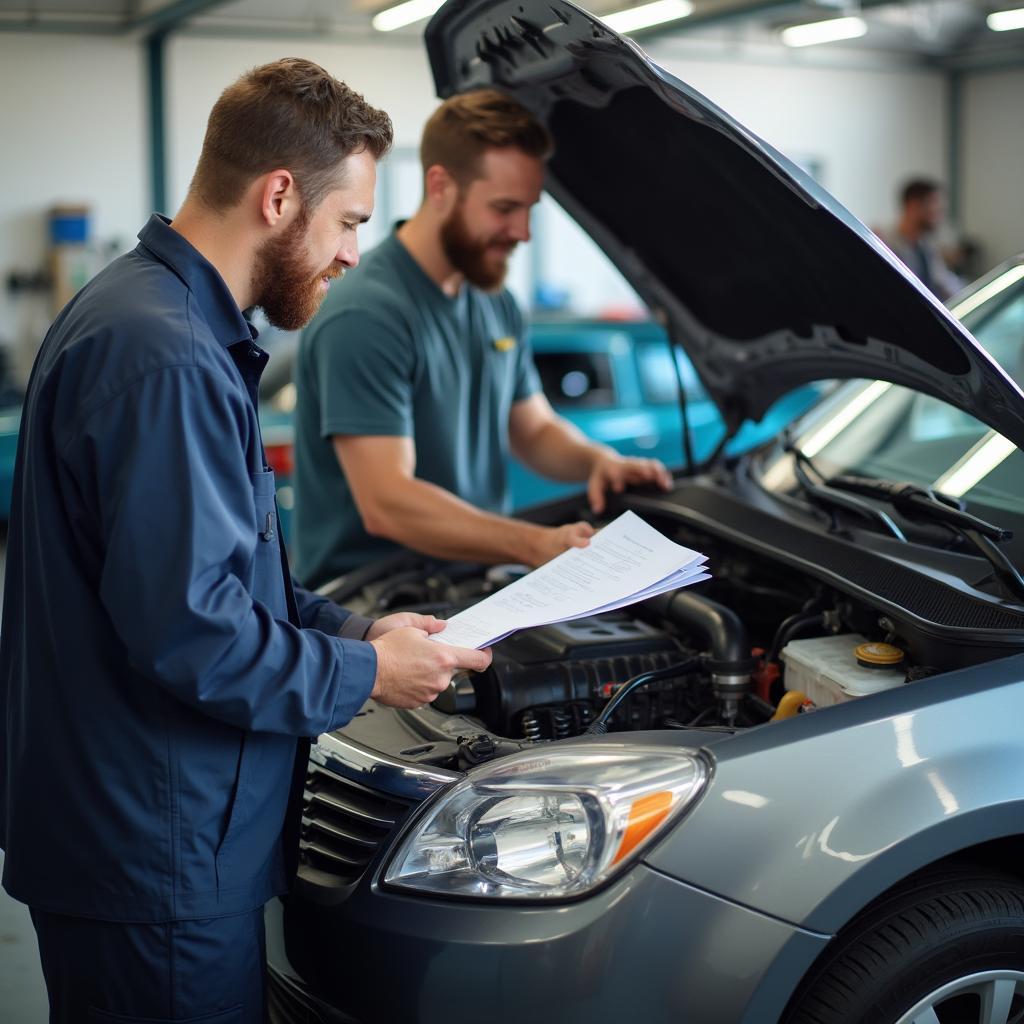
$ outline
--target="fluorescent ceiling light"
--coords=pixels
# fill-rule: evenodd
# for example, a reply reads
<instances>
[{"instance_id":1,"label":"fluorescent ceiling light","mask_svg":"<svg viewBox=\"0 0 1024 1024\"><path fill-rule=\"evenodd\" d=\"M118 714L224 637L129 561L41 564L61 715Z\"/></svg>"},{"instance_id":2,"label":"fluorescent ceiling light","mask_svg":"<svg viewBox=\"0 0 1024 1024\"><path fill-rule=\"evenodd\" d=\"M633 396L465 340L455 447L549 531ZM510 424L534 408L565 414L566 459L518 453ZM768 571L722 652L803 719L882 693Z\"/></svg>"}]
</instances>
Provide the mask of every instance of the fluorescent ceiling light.
<instances>
[{"instance_id":1,"label":"fluorescent ceiling light","mask_svg":"<svg viewBox=\"0 0 1024 1024\"><path fill-rule=\"evenodd\" d=\"M395 30L425 19L431 17L442 5L443 0L407 0L409 1L379 12L372 20L373 29L384 32Z\"/></svg>"},{"instance_id":2,"label":"fluorescent ceiling light","mask_svg":"<svg viewBox=\"0 0 1024 1024\"><path fill-rule=\"evenodd\" d=\"M844 17L789 27L781 32L781 37L784 44L791 47L801 47L861 37L867 32L867 25L862 18L854 16Z\"/></svg>"},{"instance_id":3,"label":"fluorescent ceiling light","mask_svg":"<svg viewBox=\"0 0 1024 1024\"><path fill-rule=\"evenodd\" d=\"M600 18L608 27L619 33L628 33L685 17L693 12L693 4L688 0L654 0L656 1L618 11Z\"/></svg>"},{"instance_id":4,"label":"fluorescent ceiling light","mask_svg":"<svg viewBox=\"0 0 1024 1024\"><path fill-rule=\"evenodd\" d=\"M988 27L994 31L1006 31L1018 29L1024 29L1024 8L995 12L988 15L986 21Z\"/></svg>"}]
</instances>

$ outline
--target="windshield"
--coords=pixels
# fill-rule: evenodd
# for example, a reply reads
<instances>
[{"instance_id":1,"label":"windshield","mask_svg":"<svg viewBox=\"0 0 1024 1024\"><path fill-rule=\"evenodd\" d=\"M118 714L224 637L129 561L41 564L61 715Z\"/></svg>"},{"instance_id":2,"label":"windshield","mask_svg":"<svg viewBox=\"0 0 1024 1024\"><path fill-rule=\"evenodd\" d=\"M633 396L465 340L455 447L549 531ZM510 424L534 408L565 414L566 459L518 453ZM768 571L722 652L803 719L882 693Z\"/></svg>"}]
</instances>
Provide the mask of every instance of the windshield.
<instances>
[{"instance_id":1,"label":"windshield","mask_svg":"<svg viewBox=\"0 0 1024 1024\"><path fill-rule=\"evenodd\" d=\"M882 381L851 381L795 424L792 435L796 444L827 478L841 472L911 482L962 500L967 510L1015 532L1015 539L1005 550L1019 565L1024 559L1024 453L975 418L937 399ZM952 311L1019 385L1024 381L1024 266L1021 262L953 306ZM768 489L794 493L797 489L790 456L777 449L765 463L761 481Z\"/></svg>"}]
</instances>

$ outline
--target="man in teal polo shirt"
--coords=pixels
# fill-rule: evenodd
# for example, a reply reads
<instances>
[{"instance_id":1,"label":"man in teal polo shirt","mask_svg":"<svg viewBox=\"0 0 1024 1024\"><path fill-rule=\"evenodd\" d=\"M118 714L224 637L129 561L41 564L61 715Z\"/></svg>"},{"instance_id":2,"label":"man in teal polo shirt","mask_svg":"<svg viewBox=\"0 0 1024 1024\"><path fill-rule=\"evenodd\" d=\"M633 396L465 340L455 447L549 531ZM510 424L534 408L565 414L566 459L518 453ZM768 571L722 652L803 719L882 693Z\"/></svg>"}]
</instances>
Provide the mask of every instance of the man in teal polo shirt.
<instances>
[{"instance_id":1,"label":"man in teal polo shirt","mask_svg":"<svg viewBox=\"0 0 1024 1024\"><path fill-rule=\"evenodd\" d=\"M424 201L416 214L336 284L300 342L296 374L296 571L311 587L404 546L439 558L539 565L571 546L585 546L594 529L584 521L552 529L509 518L505 463L510 453L539 473L562 480L586 480L592 509L602 512L605 492L644 482L670 487L670 476L658 461L628 458L588 440L554 412L542 394L515 300L503 286L510 252L529 237L529 212L540 198L551 141L545 129L523 107L497 91L481 90L446 100L427 123L423 137Z\"/></svg>"}]
</instances>

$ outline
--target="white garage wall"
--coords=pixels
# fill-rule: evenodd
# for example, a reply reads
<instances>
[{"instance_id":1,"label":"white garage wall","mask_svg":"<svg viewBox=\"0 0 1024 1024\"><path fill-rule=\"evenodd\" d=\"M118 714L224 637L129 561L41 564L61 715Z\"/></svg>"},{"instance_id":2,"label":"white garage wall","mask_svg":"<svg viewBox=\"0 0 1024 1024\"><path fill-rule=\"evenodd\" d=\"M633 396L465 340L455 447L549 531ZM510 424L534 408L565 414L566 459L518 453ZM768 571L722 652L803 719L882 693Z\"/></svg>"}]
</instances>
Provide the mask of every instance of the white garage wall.
<instances>
[{"instance_id":1,"label":"white garage wall","mask_svg":"<svg viewBox=\"0 0 1024 1024\"><path fill-rule=\"evenodd\" d=\"M983 244L982 260L986 266L995 264L1024 250L1024 70L988 73L974 73L965 77L962 98L963 134L961 140L961 218L966 232Z\"/></svg>"},{"instance_id":2,"label":"white garage wall","mask_svg":"<svg viewBox=\"0 0 1024 1024\"><path fill-rule=\"evenodd\" d=\"M176 207L184 196L199 154L208 113L222 90L248 69L285 56L300 56L313 60L363 94L367 101L388 111L394 122L398 146L417 146L422 123L437 104L424 49L411 45L354 46L254 40L240 41L182 36L170 40L166 65L167 69L169 172L168 195L171 207Z\"/></svg>"},{"instance_id":3,"label":"white garage wall","mask_svg":"<svg viewBox=\"0 0 1024 1024\"><path fill-rule=\"evenodd\" d=\"M48 243L47 208L60 203L83 203L91 206L94 238L119 241L123 250L131 246L147 208L148 168L142 50L136 40L0 33L0 136L3 152L0 185L0 284L4 285L11 271L35 271L45 263ZM20 345L44 330L49 318L49 296L23 293L14 296L0 286L0 343Z\"/></svg>"},{"instance_id":4,"label":"white garage wall","mask_svg":"<svg viewBox=\"0 0 1024 1024\"><path fill-rule=\"evenodd\" d=\"M127 248L148 211L149 183L144 51L138 40L0 33L0 136L16 159L4 161L0 205L0 281L13 269L33 269L45 254L45 208L59 201L87 201L93 208L96 237L120 239ZM724 59L688 42L667 41L651 46L655 58L791 157L816 165L826 186L857 215L874 226L891 219L895 185L912 172L946 176L946 93L942 76L931 72L796 65L746 52ZM187 36L172 37L167 50L168 206L172 213L183 197L200 147L207 113L222 88L247 68L292 52L317 60L392 114L401 153L384 174L376 218L364 241L370 245L387 226L387 217L411 213L418 200L418 180L410 161L423 121L435 105L425 54L418 46L229 40ZM1015 248L1016 231L1003 215L1007 203L1020 200L1021 108L1000 76L984 76L971 83L964 111L980 168L965 167L965 227L997 254ZM545 243L519 256L513 280L523 296L536 269L550 282L568 288L577 307L588 311L628 301L629 291L555 211L545 210L537 217ZM0 340L36 333L45 317L45 302L11 297L0 288ZM1006 160L987 162L984 154L1001 145ZM1005 79L1019 96L1021 78Z\"/></svg>"}]
</instances>

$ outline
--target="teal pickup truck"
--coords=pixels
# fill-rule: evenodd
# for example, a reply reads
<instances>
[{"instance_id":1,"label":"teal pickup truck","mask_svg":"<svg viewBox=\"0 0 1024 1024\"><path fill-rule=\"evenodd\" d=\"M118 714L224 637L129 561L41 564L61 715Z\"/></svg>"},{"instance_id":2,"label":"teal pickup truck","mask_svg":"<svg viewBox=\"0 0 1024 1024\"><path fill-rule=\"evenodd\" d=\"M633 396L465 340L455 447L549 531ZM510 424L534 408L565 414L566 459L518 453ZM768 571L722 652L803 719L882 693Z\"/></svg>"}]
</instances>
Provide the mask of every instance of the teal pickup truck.
<instances>
[{"instance_id":1,"label":"teal pickup truck","mask_svg":"<svg viewBox=\"0 0 1024 1024\"><path fill-rule=\"evenodd\" d=\"M693 457L700 462L712 453L726 433L720 413L703 388L687 356L678 348L674 351L678 370L673 366L673 352L664 329L650 320L602 321L579 319L534 321L530 333L535 359L545 393L556 410L591 438L609 445L625 455L657 458L671 468L685 463L678 380L684 383ZM822 389L818 384L799 388L779 400L758 423L747 422L725 448L728 454L741 453L771 438L816 401ZM513 461L510 466L510 486L516 510L579 490L579 485L546 480Z\"/></svg>"},{"instance_id":2,"label":"teal pickup truck","mask_svg":"<svg viewBox=\"0 0 1024 1024\"><path fill-rule=\"evenodd\" d=\"M6 524L10 513L15 463L21 414L21 406L16 404L0 407L0 524Z\"/></svg>"}]
</instances>

